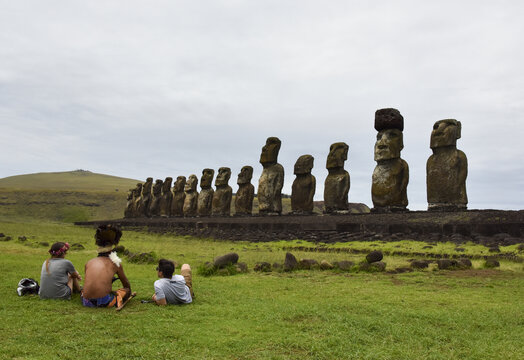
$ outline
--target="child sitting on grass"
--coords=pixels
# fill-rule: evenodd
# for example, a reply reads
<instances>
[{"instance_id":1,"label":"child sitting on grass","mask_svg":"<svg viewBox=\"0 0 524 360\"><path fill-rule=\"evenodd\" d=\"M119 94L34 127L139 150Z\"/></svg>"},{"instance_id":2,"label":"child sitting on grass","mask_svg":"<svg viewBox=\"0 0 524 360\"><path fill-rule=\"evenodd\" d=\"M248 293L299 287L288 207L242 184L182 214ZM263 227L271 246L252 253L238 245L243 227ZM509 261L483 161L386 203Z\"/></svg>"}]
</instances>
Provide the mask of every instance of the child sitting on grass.
<instances>
[{"instance_id":1,"label":"child sitting on grass","mask_svg":"<svg viewBox=\"0 0 524 360\"><path fill-rule=\"evenodd\" d=\"M156 269L159 280L155 281L154 285L155 293L152 297L153 301L158 305L191 303L193 298L192 283L192 275L190 266L187 264L182 265L181 272L182 275L173 275L175 269L175 265L172 261L160 258L158 266Z\"/></svg>"},{"instance_id":2,"label":"child sitting on grass","mask_svg":"<svg viewBox=\"0 0 524 360\"><path fill-rule=\"evenodd\" d=\"M79 281L82 279L78 272L75 269L71 261L65 259L66 252L70 247L68 243L60 242L55 242L48 251L51 256L43 263L41 273L39 295L41 299L63 299L70 300L72 292L79 293L80 289Z\"/></svg>"}]
</instances>

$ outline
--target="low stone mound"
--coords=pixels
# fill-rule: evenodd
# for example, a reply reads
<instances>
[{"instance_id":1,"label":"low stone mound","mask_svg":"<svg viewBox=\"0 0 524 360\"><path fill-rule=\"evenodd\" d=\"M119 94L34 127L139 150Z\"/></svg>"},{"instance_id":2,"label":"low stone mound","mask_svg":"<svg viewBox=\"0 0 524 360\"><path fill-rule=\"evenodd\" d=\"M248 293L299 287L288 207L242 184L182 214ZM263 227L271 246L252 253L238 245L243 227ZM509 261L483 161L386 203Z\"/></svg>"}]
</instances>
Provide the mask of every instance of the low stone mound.
<instances>
[{"instance_id":1,"label":"low stone mound","mask_svg":"<svg viewBox=\"0 0 524 360\"><path fill-rule=\"evenodd\" d=\"M383 254L381 251L375 250L377 251L373 251L366 256L366 260L369 264L381 261L383 258Z\"/></svg>"},{"instance_id":2,"label":"low stone mound","mask_svg":"<svg viewBox=\"0 0 524 360\"><path fill-rule=\"evenodd\" d=\"M487 258L484 265L485 268L496 268L500 267L500 262L495 259L491 258Z\"/></svg>"},{"instance_id":3,"label":"low stone mound","mask_svg":"<svg viewBox=\"0 0 524 360\"><path fill-rule=\"evenodd\" d=\"M410 263L410 267L413 269L421 269L428 268L429 265L427 261L425 260L415 260Z\"/></svg>"},{"instance_id":4,"label":"low stone mound","mask_svg":"<svg viewBox=\"0 0 524 360\"><path fill-rule=\"evenodd\" d=\"M320 269L323 270L330 270L334 268L334 265L330 263L326 260L322 260L320 264Z\"/></svg>"},{"instance_id":5,"label":"low stone mound","mask_svg":"<svg viewBox=\"0 0 524 360\"><path fill-rule=\"evenodd\" d=\"M213 263L215 267L219 268L223 268L229 265L233 265L237 263L240 256L236 253L229 253L224 255L215 258Z\"/></svg>"},{"instance_id":6,"label":"low stone mound","mask_svg":"<svg viewBox=\"0 0 524 360\"><path fill-rule=\"evenodd\" d=\"M299 263L299 268L305 270L310 270L319 266L318 261L313 259L301 259Z\"/></svg>"},{"instance_id":7,"label":"low stone mound","mask_svg":"<svg viewBox=\"0 0 524 360\"><path fill-rule=\"evenodd\" d=\"M335 266L339 269L343 271L349 271L355 264L355 263L351 261L343 260L344 261L335 262L334 265Z\"/></svg>"},{"instance_id":8,"label":"low stone mound","mask_svg":"<svg viewBox=\"0 0 524 360\"><path fill-rule=\"evenodd\" d=\"M271 272L271 264L267 262L259 262L255 264L254 269L255 272Z\"/></svg>"}]
</instances>

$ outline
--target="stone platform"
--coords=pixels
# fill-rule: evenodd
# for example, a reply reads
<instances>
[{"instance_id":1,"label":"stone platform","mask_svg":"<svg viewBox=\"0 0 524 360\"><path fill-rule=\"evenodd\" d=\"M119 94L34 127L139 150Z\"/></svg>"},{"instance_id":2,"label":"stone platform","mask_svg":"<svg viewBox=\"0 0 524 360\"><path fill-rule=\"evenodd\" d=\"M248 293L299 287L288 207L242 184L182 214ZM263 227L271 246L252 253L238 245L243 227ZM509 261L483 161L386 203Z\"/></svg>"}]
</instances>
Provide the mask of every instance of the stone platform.
<instances>
[{"instance_id":1,"label":"stone platform","mask_svg":"<svg viewBox=\"0 0 524 360\"><path fill-rule=\"evenodd\" d=\"M438 212L416 211L400 213L377 214L323 215L299 216L295 215L269 216L231 217L160 218L141 218L106 220L86 222L76 222L75 225L94 226L110 223L119 225L124 229L141 229L153 232L170 233L220 239L254 241L269 241L299 239L322 242L339 242L359 240L379 240L390 241L404 239L427 241L452 241L456 242L471 241L484 244L510 245L524 242L524 210L516 211L488 210L469 210L458 212Z\"/></svg>"}]
</instances>

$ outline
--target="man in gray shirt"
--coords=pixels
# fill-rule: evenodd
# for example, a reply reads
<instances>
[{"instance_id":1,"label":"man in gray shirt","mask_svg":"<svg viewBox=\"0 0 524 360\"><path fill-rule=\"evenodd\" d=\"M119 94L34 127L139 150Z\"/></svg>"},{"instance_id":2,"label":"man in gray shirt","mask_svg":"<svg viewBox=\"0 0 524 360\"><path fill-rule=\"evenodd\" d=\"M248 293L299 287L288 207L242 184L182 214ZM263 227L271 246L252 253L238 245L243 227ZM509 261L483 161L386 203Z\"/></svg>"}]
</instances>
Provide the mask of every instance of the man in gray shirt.
<instances>
[{"instance_id":1,"label":"man in gray shirt","mask_svg":"<svg viewBox=\"0 0 524 360\"><path fill-rule=\"evenodd\" d=\"M155 281L154 285L155 293L152 298L158 305L175 304L186 304L192 302L192 282L191 269L188 264L184 264L181 269L181 275L173 275L175 269L175 265L172 261L160 258L158 266L156 269L158 274L159 280Z\"/></svg>"}]
</instances>

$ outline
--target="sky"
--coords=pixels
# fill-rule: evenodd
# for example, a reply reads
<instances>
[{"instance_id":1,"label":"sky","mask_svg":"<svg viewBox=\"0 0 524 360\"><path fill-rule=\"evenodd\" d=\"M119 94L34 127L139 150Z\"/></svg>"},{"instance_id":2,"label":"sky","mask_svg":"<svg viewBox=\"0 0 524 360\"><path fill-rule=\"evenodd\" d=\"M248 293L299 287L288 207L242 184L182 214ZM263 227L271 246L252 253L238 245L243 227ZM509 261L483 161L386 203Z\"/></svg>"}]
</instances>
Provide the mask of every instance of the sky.
<instances>
[{"instance_id":1,"label":"sky","mask_svg":"<svg viewBox=\"0 0 524 360\"><path fill-rule=\"evenodd\" d=\"M462 122L462 137L456 145L468 156L467 189L470 209L524 209L524 117L524 1L351 1L268 0L264 1L156 1L0 0L0 177L42 172L70 171L78 169L141 180L201 174L203 168L231 167L232 173L230 184L236 192L236 177L243 165L254 167L253 183L256 187L263 167L259 164L260 151L267 137L277 136L282 142L279 159L285 170L284 193L291 194L294 164L300 155L309 154L315 158L313 171L317 184L315 199L322 201L326 159L331 143L345 141L350 147L345 167L351 178L349 201L371 205L371 175L376 164L372 156L375 139L374 112L381 108L396 107L404 117L404 149L401 156L409 164L408 207L413 210L426 210L426 160L432 154L428 144L434 121L453 117Z\"/></svg>"}]
</instances>

